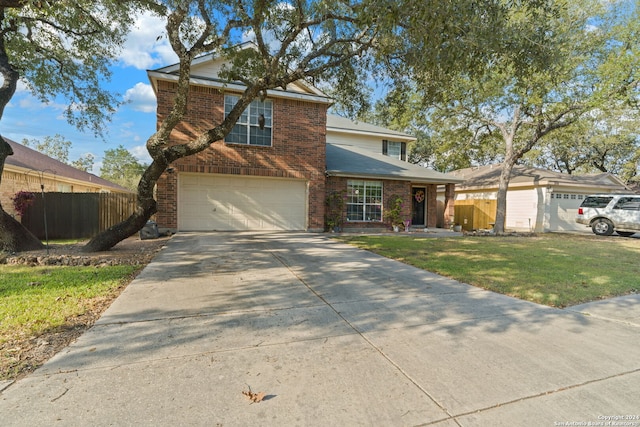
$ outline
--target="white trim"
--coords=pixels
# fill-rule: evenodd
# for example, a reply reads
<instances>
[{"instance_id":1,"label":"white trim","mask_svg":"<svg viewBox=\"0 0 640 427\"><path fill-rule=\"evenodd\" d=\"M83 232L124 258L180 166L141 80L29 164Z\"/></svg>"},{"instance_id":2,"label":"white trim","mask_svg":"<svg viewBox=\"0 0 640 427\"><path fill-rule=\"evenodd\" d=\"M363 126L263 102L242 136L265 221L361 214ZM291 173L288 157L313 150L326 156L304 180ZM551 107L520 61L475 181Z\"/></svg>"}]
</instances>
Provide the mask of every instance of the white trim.
<instances>
[{"instance_id":1,"label":"white trim","mask_svg":"<svg viewBox=\"0 0 640 427\"><path fill-rule=\"evenodd\" d=\"M376 132L363 130L359 130L344 128L337 127L327 125L327 132L332 132L338 134L344 134L359 135L380 137L383 139L392 139L398 142L409 142L416 141L417 138L408 135L393 133Z\"/></svg>"},{"instance_id":2,"label":"white trim","mask_svg":"<svg viewBox=\"0 0 640 427\"><path fill-rule=\"evenodd\" d=\"M330 105L334 101L325 96L305 94L298 92L292 92L280 90L267 90L267 96L273 98L278 98L298 100L325 104ZM246 85L202 78L190 77L190 84L198 86L210 87L222 90L227 90L241 93L245 91ZM157 93L157 86L156 81L161 80L175 82L179 80L179 76L152 71L148 71L147 73L154 89Z\"/></svg>"}]
</instances>

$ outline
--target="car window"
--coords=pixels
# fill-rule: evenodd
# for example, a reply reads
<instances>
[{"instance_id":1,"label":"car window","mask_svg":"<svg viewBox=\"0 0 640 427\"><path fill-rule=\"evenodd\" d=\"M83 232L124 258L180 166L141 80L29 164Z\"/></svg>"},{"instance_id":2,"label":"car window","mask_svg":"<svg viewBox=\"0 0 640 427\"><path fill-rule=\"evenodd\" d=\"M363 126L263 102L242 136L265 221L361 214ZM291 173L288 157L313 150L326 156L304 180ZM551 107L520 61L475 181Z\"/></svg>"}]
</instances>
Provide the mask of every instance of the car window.
<instances>
[{"instance_id":1,"label":"car window","mask_svg":"<svg viewBox=\"0 0 640 427\"><path fill-rule=\"evenodd\" d=\"M598 208L602 208L606 207L613 198L614 197L600 196L590 196L585 198L580 207Z\"/></svg>"},{"instance_id":2,"label":"car window","mask_svg":"<svg viewBox=\"0 0 640 427\"><path fill-rule=\"evenodd\" d=\"M637 211L635 210L640 210L640 198L634 197L621 197L616 204L613 209L632 210Z\"/></svg>"}]
</instances>

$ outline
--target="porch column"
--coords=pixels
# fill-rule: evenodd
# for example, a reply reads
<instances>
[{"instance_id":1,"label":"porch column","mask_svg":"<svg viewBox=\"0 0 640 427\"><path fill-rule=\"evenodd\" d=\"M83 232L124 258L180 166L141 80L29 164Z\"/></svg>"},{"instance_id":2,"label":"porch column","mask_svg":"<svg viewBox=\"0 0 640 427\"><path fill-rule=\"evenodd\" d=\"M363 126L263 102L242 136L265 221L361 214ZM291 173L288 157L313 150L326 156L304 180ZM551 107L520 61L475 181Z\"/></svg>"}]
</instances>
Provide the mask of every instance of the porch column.
<instances>
[{"instance_id":1,"label":"porch column","mask_svg":"<svg viewBox=\"0 0 640 427\"><path fill-rule=\"evenodd\" d=\"M437 226L437 184L428 184L426 188L427 216L427 227L434 228Z\"/></svg>"},{"instance_id":2,"label":"porch column","mask_svg":"<svg viewBox=\"0 0 640 427\"><path fill-rule=\"evenodd\" d=\"M446 229L453 223L454 219L455 192L455 184L445 184L445 191L444 214L444 225Z\"/></svg>"}]
</instances>

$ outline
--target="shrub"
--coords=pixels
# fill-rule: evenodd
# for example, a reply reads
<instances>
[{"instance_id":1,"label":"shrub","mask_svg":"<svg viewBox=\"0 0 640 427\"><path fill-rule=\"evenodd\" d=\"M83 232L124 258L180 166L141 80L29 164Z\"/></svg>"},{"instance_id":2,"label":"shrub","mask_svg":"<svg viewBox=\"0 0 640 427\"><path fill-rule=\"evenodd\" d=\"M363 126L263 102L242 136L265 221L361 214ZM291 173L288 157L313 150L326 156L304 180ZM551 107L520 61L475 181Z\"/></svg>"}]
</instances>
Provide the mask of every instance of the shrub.
<instances>
[{"instance_id":1,"label":"shrub","mask_svg":"<svg viewBox=\"0 0 640 427\"><path fill-rule=\"evenodd\" d=\"M28 207L34 203L36 195L31 192L22 191L18 191L12 199L14 208L20 216L24 216Z\"/></svg>"},{"instance_id":2,"label":"shrub","mask_svg":"<svg viewBox=\"0 0 640 427\"><path fill-rule=\"evenodd\" d=\"M388 198L387 208L385 211L385 218L388 223L392 226L403 226L403 219L401 215L402 211L403 204L403 200L401 196L397 195L393 195Z\"/></svg>"}]
</instances>

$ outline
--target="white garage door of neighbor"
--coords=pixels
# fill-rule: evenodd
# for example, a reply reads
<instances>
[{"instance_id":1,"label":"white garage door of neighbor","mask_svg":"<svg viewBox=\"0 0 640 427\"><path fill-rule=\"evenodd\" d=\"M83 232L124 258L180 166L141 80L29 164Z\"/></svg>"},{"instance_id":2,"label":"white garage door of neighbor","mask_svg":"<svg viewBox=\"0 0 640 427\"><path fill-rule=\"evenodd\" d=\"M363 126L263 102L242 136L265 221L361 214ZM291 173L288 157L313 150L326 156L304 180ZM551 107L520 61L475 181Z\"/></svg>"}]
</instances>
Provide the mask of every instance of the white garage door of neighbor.
<instances>
[{"instance_id":1,"label":"white garage door of neighbor","mask_svg":"<svg viewBox=\"0 0 640 427\"><path fill-rule=\"evenodd\" d=\"M188 175L180 174L178 182L178 228L182 231L213 231L256 230L305 230L307 211L306 182L301 180L207 175Z\"/></svg>"},{"instance_id":2,"label":"white garage door of neighbor","mask_svg":"<svg viewBox=\"0 0 640 427\"><path fill-rule=\"evenodd\" d=\"M583 195L567 193L559 193L553 193L550 202L550 221L549 228L553 231L588 231L588 229L583 225L576 223L575 219L577 215L578 208L584 199Z\"/></svg>"}]
</instances>

